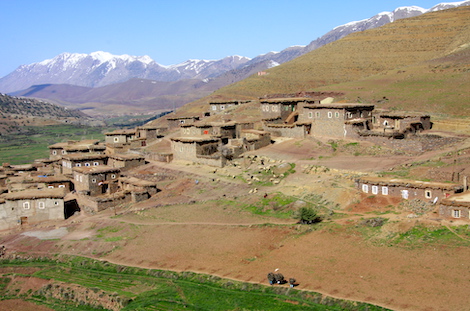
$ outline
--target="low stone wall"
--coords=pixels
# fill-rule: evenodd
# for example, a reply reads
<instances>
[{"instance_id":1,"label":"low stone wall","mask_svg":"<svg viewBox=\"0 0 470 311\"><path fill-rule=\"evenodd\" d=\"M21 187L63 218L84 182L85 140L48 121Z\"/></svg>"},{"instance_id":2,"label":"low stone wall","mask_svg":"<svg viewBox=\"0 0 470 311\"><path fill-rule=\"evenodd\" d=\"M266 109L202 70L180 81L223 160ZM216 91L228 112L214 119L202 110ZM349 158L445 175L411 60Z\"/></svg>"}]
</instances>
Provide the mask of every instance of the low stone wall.
<instances>
[{"instance_id":1,"label":"low stone wall","mask_svg":"<svg viewBox=\"0 0 470 311\"><path fill-rule=\"evenodd\" d=\"M282 137L301 138L305 138L306 135L304 126L269 126L269 124L265 124L263 128L263 130L270 133L274 136Z\"/></svg>"}]
</instances>

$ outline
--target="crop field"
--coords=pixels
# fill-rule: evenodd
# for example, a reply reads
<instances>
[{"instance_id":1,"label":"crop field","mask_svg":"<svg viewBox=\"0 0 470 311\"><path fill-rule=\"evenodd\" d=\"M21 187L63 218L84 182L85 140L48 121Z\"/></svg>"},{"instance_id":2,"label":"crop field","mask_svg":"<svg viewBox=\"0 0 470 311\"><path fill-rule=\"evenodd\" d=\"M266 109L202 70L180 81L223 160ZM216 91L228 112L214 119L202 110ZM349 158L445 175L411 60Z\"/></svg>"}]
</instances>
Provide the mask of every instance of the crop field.
<instances>
[{"instance_id":1,"label":"crop field","mask_svg":"<svg viewBox=\"0 0 470 311\"><path fill-rule=\"evenodd\" d=\"M0 310L4 300L21 298L25 301L43 305L54 310L97 310L110 309L135 310L278 310L387 310L367 303L359 303L326 297L320 294L298 290L284 285L268 286L225 279L219 277L189 272L175 272L127 267L106 262L80 257L63 257L55 260L36 260L32 261L14 260L3 260L1 269ZM15 285L21 281L25 283L25 278L46 280L36 282L36 288L31 288L18 296Z\"/></svg>"},{"instance_id":2,"label":"crop field","mask_svg":"<svg viewBox=\"0 0 470 311\"><path fill-rule=\"evenodd\" d=\"M22 133L18 134L8 134L0 136L0 163L8 163L15 165L32 163L36 159L45 158L49 158L49 151L48 146L53 144L70 140L96 139L101 140L105 139L103 133L104 129L100 127L89 127L69 125L51 125L47 126L26 126L22 128Z\"/></svg>"}]
</instances>

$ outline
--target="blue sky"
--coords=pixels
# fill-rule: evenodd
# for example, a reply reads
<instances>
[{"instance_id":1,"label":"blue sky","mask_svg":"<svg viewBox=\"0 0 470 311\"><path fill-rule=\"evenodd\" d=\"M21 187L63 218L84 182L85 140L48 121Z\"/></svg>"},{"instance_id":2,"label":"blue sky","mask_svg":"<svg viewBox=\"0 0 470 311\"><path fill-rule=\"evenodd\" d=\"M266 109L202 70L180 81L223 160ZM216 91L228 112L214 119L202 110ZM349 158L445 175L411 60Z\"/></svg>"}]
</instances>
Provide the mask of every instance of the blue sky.
<instances>
[{"instance_id":1,"label":"blue sky","mask_svg":"<svg viewBox=\"0 0 470 311\"><path fill-rule=\"evenodd\" d=\"M0 0L0 60L0 77L7 75L19 66L52 58L63 52L84 53L103 51L118 55L125 54L140 56L147 55L162 65L172 65L191 59L218 59L231 55L239 55L252 58L270 51L279 51L293 45L306 45L335 27L353 21L365 19L384 11L392 11L397 7L415 5L427 9L439 3L453 1L405 0L355 0L318 1L300 0L241 0L235 1L213 0L135 0L131 1L93 0Z\"/></svg>"}]
</instances>

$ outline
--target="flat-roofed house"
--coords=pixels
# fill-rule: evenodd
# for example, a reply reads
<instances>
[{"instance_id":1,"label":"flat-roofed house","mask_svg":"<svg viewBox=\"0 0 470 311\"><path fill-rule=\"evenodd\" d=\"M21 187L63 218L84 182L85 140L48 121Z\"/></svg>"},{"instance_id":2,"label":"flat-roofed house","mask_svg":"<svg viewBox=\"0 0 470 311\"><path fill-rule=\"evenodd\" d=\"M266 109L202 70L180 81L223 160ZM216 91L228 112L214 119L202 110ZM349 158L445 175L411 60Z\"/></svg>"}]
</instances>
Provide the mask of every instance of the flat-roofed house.
<instances>
[{"instance_id":1,"label":"flat-roofed house","mask_svg":"<svg viewBox=\"0 0 470 311\"><path fill-rule=\"evenodd\" d=\"M362 177L356 180L356 187L362 192L366 194L375 195L391 196L401 198L407 200L418 199L436 203L456 193L459 193L463 191L463 185L452 183L433 182L412 180L394 178L374 177Z\"/></svg>"},{"instance_id":2,"label":"flat-roofed house","mask_svg":"<svg viewBox=\"0 0 470 311\"><path fill-rule=\"evenodd\" d=\"M452 195L444 199L440 202L439 211L439 215L444 218L448 218L458 220L463 220L470 221L470 191L464 192Z\"/></svg>"},{"instance_id":3,"label":"flat-roofed house","mask_svg":"<svg viewBox=\"0 0 470 311\"><path fill-rule=\"evenodd\" d=\"M109 194L116 192L118 189L118 178L121 169L102 165L104 166L76 167L73 168L73 179L76 191L89 196L97 196Z\"/></svg>"},{"instance_id":4,"label":"flat-roofed house","mask_svg":"<svg viewBox=\"0 0 470 311\"><path fill-rule=\"evenodd\" d=\"M288 98L278 98L260 99L260 104L261 114L262 120L267 123L282 124L291 124L297 121L299 113L299 110L301 110L303 105L318 103L314 99L301 97L290 97Z\"/></svg>"},{"instance_id":5,"label":"flat-roofed house","mask_svg":"<svg viewBox=\"0 0 470 311\"><path fill-rule=\"evenodd\" d=\"M58 143L48 146L49 150L50 150L50 154L49 158L53 160L61 159L63 155L69 154L80 153L101 153L99 154L105 153L106 147L102 144L99 143L99 140L83 140L81 141L70 141L66 142Z\"/></svg>"},{"instance_id":6,"label":"flat-roofed house","mask_svg":"<svg viewBox=\"0 0 470 311\"><path fill-rule=\"evenodd\" d=\"M119 168L121 171L131 169L145 164L145 157L137 154L133 154L129 153L127 154L113 154L109 155L108 161L108 165L115 168Z\"/></svg>"},{"instance_id":7,"label":"flat-roofed house","mask_svg":"<svg viewBox=\"0 0 470 311\"><path fill-rule=\"evenodd\" d=\"M313 136L322 137L349 138L359 138L359 131L371 129L374 105L368 104L358 104L338 103L336 104L324 104L304 105L302 112L299 116L299 121L303 122L307 122L311 124L310 134Z\"/></svg>"},{"instance_id":8,"label":"flat-roofed house","mask_svg":"<svg viewBox=\"0 0 470 311\"><path fill-rule=\"evenodd\" d=\"M28 175L24 174L22 175L9 177L6 186L9 192L14 192L28 190L48 189L59 188L64 189L69 192L74 190L74 186L70 179L63 175Z\"/></svg>"},{"instance_id":9,"label":"flat-roofed house","mask_svg":"<svg viewBox=\"0 0 470 311\"><path fill-rule=\"evenodd\" d=\"M216 138L196 136L197 137L175 137L171 138L171 144L174 160L183 160L215 166L219 166L222 167L225 163L224 158L217 152L221 143L220 139Z\"/></svg>"},{"instance_id":10,"label":"flat-roofed house","mask_svg":"<svg viewBox=\"0 0 470 311\"><path fill-rule=\"evenodd\" d=\"M4 194L1 199L0 206L0 230L11 229L22 225L31 224L43 221L52 220L61 220L65 219L64 208L64 199L66 194L66 190L62 188L55 188L51 189L47 188L45 189L20 191Z\"/></svg>"},{"instance_id":11,"label":"flat-roofed house","mask_svg":"<svg viewBox=\"0 0 470 311\"><path fill-rule=\"evenodd\" d=\"M223 113L236 107L243 104L250 102L251 101L245 100L229 100L225 101L213 101L209 103L210 109L211 114L218 114Z\"/></svg>"},{"instance_id":12,"label":"flat-roofed house","mask_svg":"<svg viewBox=\"0 0 470 311\"><path fill-rule=\"evenodd\" d=\"M429 115L421 114L412 114L396 112L383 112L374 117L373 128L374 131L378 131L382 133L386 136L390 136L398 138L403 138L410 134L418 133L422 131L432 129L432 123Z\"/></svg>"},{"instance_id":13,"label":"flat-roofed house","mask_svg":"<svg viewBox=\"0 0 470 311\"><path fill-rule=\"evenodd\" d=\"M62 174L69 176L73 176L73 168L78 167L82 167L100 166L107 165L108 159L108 155L102 154L92 153L87 154L67 154L62 156Z\"/></svg>"},{"instance_id":14,"label":"flat-roofed house","mask_svg":"<svg viewBox=\"0 0 470 311\"><path fill-rule=\"evenodd\" d=\"M167 119L168 125L168 129L170 130L178 128L182 125L193 124L198 121L199 121L200 117L198 116L180 116L176 117L174 116L172 117L168 117Z\"/></svg>"}]
</instances>

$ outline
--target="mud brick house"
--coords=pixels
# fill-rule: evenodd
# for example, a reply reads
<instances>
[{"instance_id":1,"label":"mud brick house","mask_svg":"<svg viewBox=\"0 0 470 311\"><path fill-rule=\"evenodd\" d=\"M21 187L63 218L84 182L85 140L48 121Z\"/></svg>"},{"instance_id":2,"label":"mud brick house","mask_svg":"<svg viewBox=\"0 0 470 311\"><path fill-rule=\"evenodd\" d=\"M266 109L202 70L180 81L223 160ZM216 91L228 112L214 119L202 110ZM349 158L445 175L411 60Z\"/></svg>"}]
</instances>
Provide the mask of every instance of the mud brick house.
<instances>
[{"instance_id":1,"label":"mud brick house","mask_svg":"<svg viewBox=\"0 0 470 311\"><path fill-rule=\"evenodd\" d=\"M61 220L65 219L64 208L64 199L66 194L66 190L62 188L56 188L52 189L46 189L21 191L5 194L0 197L0 230L11 229L19 226L20 225L26 225L48 220Z\"/></svg>"},{"instance_id":2,"label":"mud brick house","mask_svg":"<svg viewBox=\"0 0 470 311\"><path fill-rule=\"evenodd\" d=\"M105 133L105 143L108 153L123 153L129 150L131 146L131 143L137 139L136 129L127 129L125 130L117 130L110 132Z\"/></svg>"},{"instance_id":3,"label":"mud brick house","mask_svg":"<svg viewBox=\"0 0 470 311\"><path fill-rule=\"evenodd\" d=\"M388 136L398 138L403 138L410 134L418 133L424 130L428 130L432 128L432 123L429 115L413 114L405 114L394 112L388 112L386 113L380 113L376 116L374 116L373 129L375 131L381 132L384 136Z\"/></svg>"},{"instance_id":4,"label":"mud brick house","mask_svg":"<svg viewBox=\"0 0 470 311\"><path fill-rule=\"evenodd\" d=\"M436 203L454 194L462 192L464 187L460 184L419 181L402 179L375 177L363 177L356 180L356 186L361 192L366 194L388 196L401 198L406 200L417 199Z\"/></svg>"},{"instance_id":5,"label":"mud brick house","mask_svg":"<svg viewBox=\"0 0 470 311\"><path fill-rule=\"evenodd\" d=\"M226 160L218 151L219 147L221 144L221 140L217 138L213 138L209 137L177 137L171 138L171 145L174 160L184 160L213 166L224 167Z\"/></svg>"},{"instance_id":6,"label":"mud brick house","mask_svg":"<svg viewBox=\"0 0 470 311\"><path fill-rule=\"evenodd\" d=\"M150 181L141 179L134 177L120 177L119 182L120 188L124 191L130 191L137 194L147 196L145 199L147 199L158 192L157 183ZM141 201L141 199L135 199L132 201Z\"/></svg>"},{"instance_id":7,"label":"mud brick house","mask_svg":"<svg viewBox=\"0 0 470 311\"><path fill-rule=\"evenodd\" d=\"M211 114L218 114L226 112L227 110L231 110L231 109L243 104L250 102L251 101L234 100L230 100L232 101L217 101L211 102L209 103L210 109Z\"/></svg>"},{"instance_id":8,"label":"mud brick house","mask_svg":"<svg viewBox=\"0 0 470 311\"><path fill-rule=\"evenodd\" d=\"M358 138L360 131L370 129L372 122L372 114L374 109L374 105L368 104L355 104L340 103L336 104L324 104L304 105L300 115L299 113L299 121L305 123L307 122L311 124L310 134L313 136L322 137L351 138Z\"/></svg>"},{"instance_id":9,"label":"mud brick house","mask_svg":"<svg viewBox=\"0 0 470 311\"><path fill-rule=\"evenodd\" d=\"M164 136L167 132L167 128L159 127L155 127L147 125L143 125L145 126L136 127L136 138L138 139L145 140L148 142L153 141Z\"/></svg>"},{"instance_id":10,"label":"mud brick house","mask_svg":"<svg viewBox=\"0 0 470 311\"><path fill-rule=\"evenodd\" d=\"M299 110L302 110L303 105L312 104L319 102L309 98L298 98L294 97L292 98L280 98L260 99L261 116L263 121L267 123L282 124L286 123L291 124L298 120Z\"/></svg>"},{"instance_id":11,"label":"mud brick house","mask_svg":"<svg viewBox=\"0 0 470 311\"><path fill-rule=\"evenodd\" d=\"M140 155L127 153L129 154L115 154L109 155L108 161L108 165L115 168L119 168L122 171L134 168L145 164L145 157Z\"/></svg>"},{"instance_id":12,"label":"mud brick house","mask_svg":"<svg viewBox=\"0 0 470 311\"><path fill-rule=\"evenodd\" d=\"M39 175L23 174L19 176L15 176L7 178L6 185L9 193L14 192L27 190L50 189L59 188L64 189L69 192L74 190L74 185L68 177L61 175L54 175L50 176L46 175Z\"/></svg>"},{"instance_id":13,"label":"mud brick house","mask_svg":"<svg viewBox=\"0 0 470 311\"><path fill-rule=\"evenodd\" d=\"M243 150L246 151L253 151L267 146L271 144L271 135L269 132L251 129L241 130L241 138L243 141Z\"/></svg>"},{"instance_id":14,"label":"mud brick house","mask_svg":"<svg viewBox=\"0 0 470 311\"><path fill-rule=\"evenodd\" d=\"M466 192L455 194L444 199L440 202L439 211L439 215L445 218L460 219L470 221L470 191L466 191Z\"/></svg>"},{"instance_id":15,"label":"mud brick house","mask_svg":"<svg viewBox=\"0 0 470 311\"><path fill-rule=\"evenodd\" d=\"M49 146L50 154L49 158L52 160L56 160L61 159L63 155L69 154L82 153L96 153L103 154L106 150L106 145L100 144L98 140L83 140L81 141L70 141L62 143L57 143Z\"/></svg>"},{"instance_id":16,"label":"mud brick house","mask_svg":"<svg viewBox=\"0 0 470 311\"><path fill-rule=\"evenodd\" d=\"M181 116L177 117L168 117L167 120L168 126L168 130L170 130L178 128L182 125L187 124L193 124L198 121L199 121L200 117L198 116Z\"/></svg>"},{"instance_id":17,"label":"mud brick house","mask_svg":"<svg viewBox=\"0 0 470 311\"><path fill-rule=\"evenodd\" d=\"M180 127L180 136L183 137L190 137L205 136L209 137L211 133L212 127L210 124L200 123L197 123L193 124L182 124Z\"/></svg>"},{"instance_id":18,"label":"mud brick house","mask_svg":"<svg viewBox=\"0 0 470 311\"><path fill-rule=\"evenodd\" d=\"M109 194L116 192L118 189L118 180L120 169L108 166L93 166L89 167L73 167L73 178L75 186L75 190L81 194L89 196L97 196Z\"/></svg>"},{"instance_id":19,"label":"mud brick house","mask_svg":"<svg viewBox=\"0 0 470 311\"><path fill-rule=\"evenodd\" d=\"M73 176L73 167L82 167L100 166L107 165L108 161L108 156L104 154L89 153L91 154L68 154L62 156L62 174L69 176Z\"/></svg>"}]
</instances>

